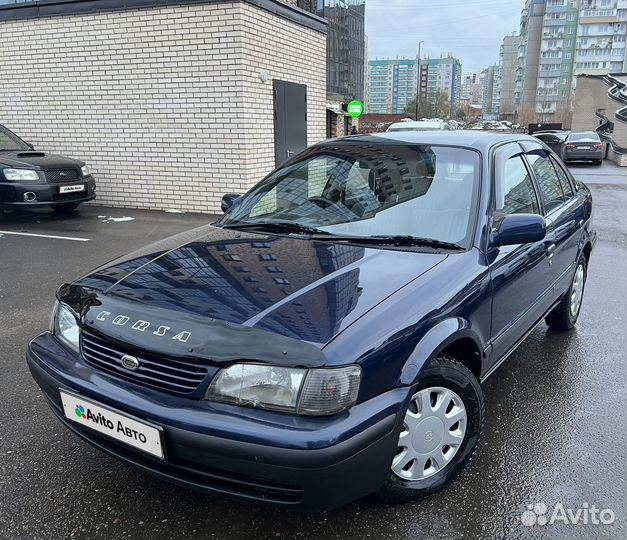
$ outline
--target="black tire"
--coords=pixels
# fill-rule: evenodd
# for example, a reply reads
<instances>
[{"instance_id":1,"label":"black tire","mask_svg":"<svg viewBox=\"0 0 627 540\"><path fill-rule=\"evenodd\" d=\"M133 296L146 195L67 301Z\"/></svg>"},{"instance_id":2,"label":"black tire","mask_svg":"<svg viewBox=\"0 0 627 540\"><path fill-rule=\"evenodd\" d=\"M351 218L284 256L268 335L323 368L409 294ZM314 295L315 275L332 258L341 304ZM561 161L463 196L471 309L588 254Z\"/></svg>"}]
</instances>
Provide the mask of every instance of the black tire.
<instances>
[{"instance_id":1,"label":"black tire","mask_svg":"<svg viewBox=\"0 0 627 540\"><path fill-rule=\"evenodd\" d=\"M462 401L466 409L467 415L466 429L463 440L456 453L447 464L434 474L423 479L415 480L406 480L396 475L391 469L387 479L377 493L379 498L388 503L405 503L428 496L444 489L459 475L476 449L484 424L485 409L483 393L478 380L468 368L453 358L447 355L440 355L421 374L413 395L417 394L420 390L433 387L441 387L455 392Z\"/></svg>"},{"instance_id":2,"label":"black tire","mask_svg":"<svg viewBox=\"0 0 627 540\"><path fill-rule=\"evenodd\" d=\"M603 164L603 160L595 160L593 165L600 166Z\"/></svg>"},{"instance_id":3,"label":"black tire","mask_svg":"<svg viewBox=\"0 0 627 540\"><path fill-rule=\"evenodd\" d=\"M61 213L71 213L76 211L80 203L65 203L65 204L53 206L52 209L53 211Z\"/></svg>"},{"instance_id":4,"label":"black tire","mask_svg":"<svg viewBox=\"0 0 627 540\"><path fill-rule=\"evenodd\" d=\"M577 270L581 265L583 269L582 299L585 292L585 286L587 278L587 262L585 256L582 254L579 260L569 288L559 303L545 318L545 322L551 329L565 331L572 329L577 322L581 308L581 302L575 313L572 313L571 306L571 297L575 283L575 279L577 275Z\"/></svg>"}]
</instances>

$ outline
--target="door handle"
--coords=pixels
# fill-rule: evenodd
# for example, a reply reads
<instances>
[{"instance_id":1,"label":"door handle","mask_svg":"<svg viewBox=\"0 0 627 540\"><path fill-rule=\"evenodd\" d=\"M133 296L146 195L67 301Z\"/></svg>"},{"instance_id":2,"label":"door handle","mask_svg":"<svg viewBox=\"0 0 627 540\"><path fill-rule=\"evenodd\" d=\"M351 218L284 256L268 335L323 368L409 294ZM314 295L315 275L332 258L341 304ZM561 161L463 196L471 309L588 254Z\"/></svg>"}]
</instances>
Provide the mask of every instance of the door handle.
<instances>
[{"instance_id":1,"label":"door handle","mask_svg":"<svg viewBox=\"0 0 627 540\"><path fill-rule=\"evenodd\" d=\"M553 257L557 247L555 243L551 243L546 249L546 252L548 256L549 264L550 265L554 264L553 263Z\"/></svg>"},{"instance_id":2,"label":"door handle","mask_svg":"<svg viewBox=\"0 0 627 540\"><path fill-rule=\"evenodd\" d=\"M287 156L288 158L292 158L295 154L295 152L290 150L287 150Z\"/></svg>"}]
</instances>

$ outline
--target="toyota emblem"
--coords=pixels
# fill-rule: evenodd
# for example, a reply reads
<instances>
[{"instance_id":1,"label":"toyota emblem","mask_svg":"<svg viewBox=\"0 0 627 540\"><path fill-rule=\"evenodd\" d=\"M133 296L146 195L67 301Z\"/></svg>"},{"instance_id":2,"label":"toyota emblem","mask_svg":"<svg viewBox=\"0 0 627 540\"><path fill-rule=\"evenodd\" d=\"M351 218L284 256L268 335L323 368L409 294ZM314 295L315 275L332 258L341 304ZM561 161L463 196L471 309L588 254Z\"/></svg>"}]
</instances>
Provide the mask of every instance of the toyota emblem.
<instances>
[{"instance_id":1,"label":"toyota emblem","mask_svg":"<svg viewBox=\"0 0 627 540\"><path fill-rule=\"evenodd\" d=\"M128 370L133 371L138 371L136 370L140 367L140 363L139 361L136 357L128 355L124 355L121 360L122 364L123 367Z\"/></svg>"}]
</instances>

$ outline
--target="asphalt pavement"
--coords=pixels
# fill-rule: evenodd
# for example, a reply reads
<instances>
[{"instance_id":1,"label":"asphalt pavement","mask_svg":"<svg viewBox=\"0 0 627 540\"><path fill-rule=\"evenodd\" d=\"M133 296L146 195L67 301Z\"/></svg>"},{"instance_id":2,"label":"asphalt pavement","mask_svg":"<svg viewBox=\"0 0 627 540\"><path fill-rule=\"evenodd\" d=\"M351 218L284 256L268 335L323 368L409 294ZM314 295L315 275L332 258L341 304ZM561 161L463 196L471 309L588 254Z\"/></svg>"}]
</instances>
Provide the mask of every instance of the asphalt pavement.
<instances>
[{"instance_id":1,"label":"asphalt pavement","mask_svg":"<svg viewBox=\"0 0 627 540\"><path fill-rule=\"evenodd\" d=\"M0 217L0 454L0 540L58 539L291 539L493 539L498 538L627 539L626 477L627 463L627 342L627 170L606 164L602 167L573 166L576 176L591 185L595 201L595 223L600 237L590 265L587 288L578 328L568 333L550 332L544 324L539 325L513 355L484 385L487 421L479 449L466 470L448 490L427 499L403 506L384 505L372 496L335 511L318 514L297 514L274 508L254 506L209 497L158 481L92 449L61 426L51 413L27 369L23 354L29 339L47 328L55 288L126 251L210 221L208 216L87 207L70 219L44 212ZM592 505L614 519L612 525L565 524L569 514L590 512ZM542 524L556 512L563 518L552 524Z\"/></svg>"}]
</instances>

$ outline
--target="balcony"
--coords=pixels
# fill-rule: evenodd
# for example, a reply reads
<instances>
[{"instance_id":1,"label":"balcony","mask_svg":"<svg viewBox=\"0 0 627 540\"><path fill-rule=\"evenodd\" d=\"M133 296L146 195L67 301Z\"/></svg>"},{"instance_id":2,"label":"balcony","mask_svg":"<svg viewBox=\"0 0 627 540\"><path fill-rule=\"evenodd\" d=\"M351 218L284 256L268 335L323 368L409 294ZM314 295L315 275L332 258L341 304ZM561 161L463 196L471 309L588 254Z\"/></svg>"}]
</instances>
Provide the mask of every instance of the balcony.
<instances>
[{"instance_id":1,"label":"balcony","mask_svg":"<svg viewBox=\"0 0 627 540\"><path fill-rule=\"evenodd\" d=\"M587 18L608 17L617 17L617 9L584 9L581 13L581 18Z\"/></svg>"},{"instance_id":2,"label":"balcony","mask_svg":"<svg viewBox=\"0 0 627 540\"><path fill-rule=\"evenodd\" d=\"M543 32L543 38L546 39L563 39L565 33L561 32Z\"/></svg>"},{"instance_id":3,"label":"balcony","mask_svg":"<svg viewBox=\"0 0 627 540\"><path fill-rule=\"evenodd\" d=\"M546 103L537 103L536 106L536 113L541 114L552 114L556 112L557 107L557 103L553 102L549 103L544 102Z\"/></svg>"}]
</instances>

